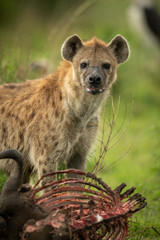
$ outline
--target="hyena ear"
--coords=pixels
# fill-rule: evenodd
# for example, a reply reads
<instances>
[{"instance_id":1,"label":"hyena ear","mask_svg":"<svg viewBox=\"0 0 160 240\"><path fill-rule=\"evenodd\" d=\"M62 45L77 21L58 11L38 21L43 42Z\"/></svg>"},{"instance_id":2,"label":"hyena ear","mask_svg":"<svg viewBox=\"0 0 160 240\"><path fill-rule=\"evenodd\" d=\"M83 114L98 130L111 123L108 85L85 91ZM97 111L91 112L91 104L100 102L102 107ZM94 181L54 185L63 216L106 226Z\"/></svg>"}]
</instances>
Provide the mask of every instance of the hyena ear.
<instances>
[{"instance_id":1,"label":"hyena ear","mask_svg":"<svg viewBox=\"0 0 160 240\"><path fill-rule=\"evenodd\" d=\"M128 59L129 55L130 52L128 43L127 42L121 35L118 35L109 43L109 47L112 52L116 58L117 59L117 63L120 64L124 62Z\"/></svg>"},{"instance_id":2,"label":"hyena ear","mask_svg":"<svg viewBox=\"0 0 160 240\"><path fill-rule=\"evenodd\" d=\"M73 60L74 55L76 54L79 49L83 46L82 41L79 37L78 35L74 35L68 38L67 39L62 46L61 53L63 58L68 61L72 62Z\"/></svg>"}]
</instances>

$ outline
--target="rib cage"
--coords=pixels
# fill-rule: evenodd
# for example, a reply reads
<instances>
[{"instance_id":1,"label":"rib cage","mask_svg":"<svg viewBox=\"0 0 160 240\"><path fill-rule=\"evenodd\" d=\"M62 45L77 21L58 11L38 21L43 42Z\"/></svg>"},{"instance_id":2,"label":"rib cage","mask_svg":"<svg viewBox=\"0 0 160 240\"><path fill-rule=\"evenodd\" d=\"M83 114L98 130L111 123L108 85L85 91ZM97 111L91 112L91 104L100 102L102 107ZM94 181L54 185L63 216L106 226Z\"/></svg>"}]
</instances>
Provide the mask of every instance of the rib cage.
<instances>
[{"instance_id":1,"label":"rib cage","mask_svg":"<svg viewBox=\"0 0 160 240\"><path fill-rule=\"evenodd\" d=\"M122 193L122 191L126 186L126 184L122 184L113 191L106 183L104 183L101 179L90 173L85 173L81 171L73 169L66 169L68 170L58 171L53 173L49 173L42 176L35 185L31 193L31 200L34 200L35 204L49 212L48 217L33 224L26 224L24 231L24 236L28 233L32 234L39 229L43 229L45 225L51 227L52 231L51 235L54 236L57 232L62 233L66 232L67 239L80 240L80 239L93 240L103 239L108 240L114 239L121 240L125 239L128 229L128 219L132 214L146 206L146 202L144 197L137 193L133 195L135 188L133 187ZM39 183L44 179L54 175L56 175L59 180L48 183L42 187L39 187ZM75 174L76 178L63 178L66 173ZM44 194L40 194L44 189L49 190ZM83 177L83 179L78 179L77 177ZM22 239L31 239L25 237Z\"/></svg>"}]
</instances>

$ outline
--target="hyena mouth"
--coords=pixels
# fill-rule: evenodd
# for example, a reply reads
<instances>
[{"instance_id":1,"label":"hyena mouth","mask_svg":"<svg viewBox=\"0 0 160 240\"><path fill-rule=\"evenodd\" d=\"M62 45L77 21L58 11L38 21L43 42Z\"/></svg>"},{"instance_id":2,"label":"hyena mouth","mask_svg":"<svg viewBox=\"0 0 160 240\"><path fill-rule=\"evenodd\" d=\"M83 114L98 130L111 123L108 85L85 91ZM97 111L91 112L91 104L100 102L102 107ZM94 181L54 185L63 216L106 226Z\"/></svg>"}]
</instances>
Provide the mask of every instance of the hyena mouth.
<instances>
[{"instance_id":1,"label":"hyena mouth","mask_svg":"<svg viewBox=\"0 0 160 240\"><path fill-rule=\"evenodd\" d=\"M84 85L84 89L89 93L93 94L94 95L99 94L103 92L104 92L105 88L106 87L99 89L101 88L95 88L91 87L93 88L89 88L85 86Z\"/></svg>"}]
</instances>

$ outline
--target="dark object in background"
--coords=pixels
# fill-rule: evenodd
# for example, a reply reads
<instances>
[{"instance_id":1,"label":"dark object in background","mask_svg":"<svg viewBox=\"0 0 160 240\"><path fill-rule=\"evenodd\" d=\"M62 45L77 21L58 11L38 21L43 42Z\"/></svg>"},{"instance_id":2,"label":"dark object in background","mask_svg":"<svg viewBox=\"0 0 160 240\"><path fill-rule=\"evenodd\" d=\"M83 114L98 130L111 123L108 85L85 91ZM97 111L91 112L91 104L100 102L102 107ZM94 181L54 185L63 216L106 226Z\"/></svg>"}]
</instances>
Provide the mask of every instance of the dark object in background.
<instances>
[{"instance_id":1,"label":"dark object in background","mask_svg":"<svg viewBox=\"0 0 160 240\"><path fill-rule=\"evenodd\" d=\"M153 1L151 0L134 0L130 7L127 15L130 22L132 26L134 26L135 29L137 29L139 34L144 36L142 37L147 40L145 41L149 41L153 44L157 43L160 44L160 12L156 7Z\"/></svg>"},{"instance_id":2,"label":"dark object in background","mask_svg":"<svg viewBox=\"0 0 160 240\"><path fill-rule=\"evenodd\" d=\"M125 239L128 229L128 219L132 214L146 206L146 201L140 194L136 193L135 195L130 196L135 190L134 186L123 193L121 193L126 185L122 184L113 191L106 183L92 174L83 172L75 169L69 169L62 171L54 172L43 175L41 179L36 184L33 189L23 186L18 190L22 174L23 164L23 160L21 155L18 151L12 150L8 150L0 153L0 159L11 158L16 161L16 166L3 188L0 198L0 240L42 240L48 240L52 239L57 240L78 240L82 239L89 240L108 239L115 239L120 240ZM56 175L58 180L47 184L41 187L38 186L42 179L52 175ZM65 179L63 175L70 173L83 176L84 179L71 178ZM44 194L38 195L45 189L50 189Z\"/></svg>"},{"instance_id":3,"label":"dark object in background","mask_svg":"<svg viewBox=\"0 0 160 240\"><path fill-rule=\"evenodd\" d=\"M146 19L146 23L147 23L150 30L155 36L159 42L160 44L160 13L159 13L154 5L153 5L149 7L145 7L144 5L144 11Z\"/></svg>"}]
</instances>

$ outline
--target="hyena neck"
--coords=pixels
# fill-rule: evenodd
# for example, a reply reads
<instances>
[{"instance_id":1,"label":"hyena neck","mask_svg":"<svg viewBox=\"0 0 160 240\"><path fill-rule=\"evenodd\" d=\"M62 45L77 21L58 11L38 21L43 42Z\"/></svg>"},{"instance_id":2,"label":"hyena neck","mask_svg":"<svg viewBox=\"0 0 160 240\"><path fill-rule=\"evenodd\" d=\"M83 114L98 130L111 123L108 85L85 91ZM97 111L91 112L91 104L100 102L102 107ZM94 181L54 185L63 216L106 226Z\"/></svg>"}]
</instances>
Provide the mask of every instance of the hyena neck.
<instances>
[{"instance_id":1,"label":"hyena neck","mask_svg":"<svg viewBox=\"0 0 160 240\"><path fill-rule=\"evenodd\" d=\"M64 83L65 95L65 100L66 106L69 112L69 116L71 112L72 114L70 115L74 118L75 117L78 121L78 119L85 124L94 116L98 114L101 106L106 94L102 93L98 95L93 95L85 91L79 83L77 79L76 80L71 70L70 72L66 75Z\"/></svg>"}]
</instances>

